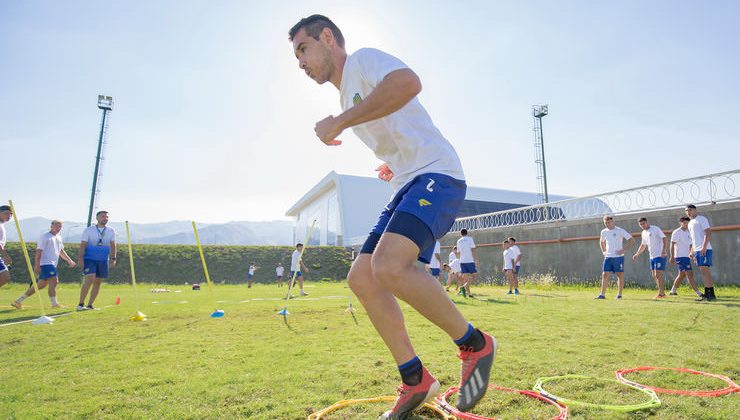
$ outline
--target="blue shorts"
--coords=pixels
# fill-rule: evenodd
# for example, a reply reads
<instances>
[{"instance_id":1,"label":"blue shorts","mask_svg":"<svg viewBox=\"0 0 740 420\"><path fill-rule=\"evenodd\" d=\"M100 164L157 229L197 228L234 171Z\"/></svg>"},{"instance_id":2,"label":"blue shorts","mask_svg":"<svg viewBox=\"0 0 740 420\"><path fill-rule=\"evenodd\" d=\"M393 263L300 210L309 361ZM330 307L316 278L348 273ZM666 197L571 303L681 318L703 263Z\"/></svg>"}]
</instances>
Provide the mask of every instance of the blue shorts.
<instances>
[{"instance_id":1,"label":"blue shorts","mask_svg":"<svg viewBox=\"0 0 740 420\"><path fill-rule=\"evenodd\" d=\"M283 277L284 276L280 275L278 276L277 277L278 281L279 280L283 278Z\"/></svg>"},{"instance_id":2,"label":"blue shorts","mask_svg":"<svg viewBox=\"0 0 740 420\"><path fill-rule=\"evenodd\" d=\"M702 266L711 267L712 265L712 250L711 249L707 250L706 251L705 257L701 257L701 252L697 252L695 253L695 257L697 262L697 266Z\"/></svg>"},{"instance_id":3,"label":"blue shorts","mask_svg":"<svg viewBox=\"0 0 740 420\"><path fill-rule=\"evenodd\" d=\"M624 271L624 255L619 257L605 257L603 264L603 272L606 273L606 272L621 273Z\"/></svg>"},{"instance_id":4,"label":"blue shorts","mask_svg":"<svg viewBox=\"0 0 740 420\"><path fill-rule=\"evenodd\" d=\"M518 274L520 270L521 266L522 265L517 265L514 270L515 273Z\"/></svg>"},{"instance_id":5,"label":"blue shorts","mask_svg":"<svg viewBox=\"0 0 740 420\"><path fill-rule=\"evenodd\" d=\"M677 257L679 258L675 258L675 259L679 272L692 271L691 260L689 257Z\"/></svg>"},{"instance_id":6,"label":"blue shorts","mask_svg":"<svg viewBox=\"0 0 740 420\"><path fill-rule=\"evenodd\" d=\"M666 257L658 257L650 259L650 264L651 270L656 271L665 271L666 267Z\"/></svg>"},{"instance_id":7,"label":"blue shorts","mask_svg":"<svg viewBox=\"0 0 740 420\"><path fill-rule=\"evenodd\" d=\"M462 274L466 274L477 273L475 263L461 263L461 272Z\"/></svg>"},{"instance_id":8,"label":"blue shorts","mask_svg":"<svg viewBox=\"0 0 740 420\"><path fill-rule=\"evenodd\" d=\"M0 256L0 272L3 272L8 270L8 268L5 264L2 258Z\"/></svg>"},{"instance_id":9,"label":"blue shorts","mask_svg":"<svg viewBox=\"0 0 740 420\"><path fill-rule=\"evenodd\" d=\"M248 274L248 279L252 279L254 275L252 274Z\"/></svg>"},{"instance_id":10,"label":"blue shorts","mask_svg":"<svg viewBox=\"0 0 740 420\"><path fill-rule=\"evenodd\" d=\"M434 277L435 277L439 276L440 272L440 269L438 268L430 268L431 275Z\"/></svg>"},{"instance_id":11,"label":"blue shorts","mask_svg":"<svg viewBox=\"0 0 740 420\"><path fill-rule=\"evenodd\" d=\"M44 280L49 279L49 278L58 276L57 268L53 265L49 264L50 265L41 265L38 280Z\"/></svg>"},{"instance_id":12,"label":"blue shorts","mask_svg":"<svg viewBox=\"0 0 740 420\"><path fill-rule=\"evenodd\" d=\"M391 201L381 213L378 221L371 231L369 236L362 248L361 253L373 253L381 235L387 231L400 234L412 240L420 249L418 260L424 263L429 263L433 253L436 239L443 237L447 233L457 217L458 210L464 201L467 187L465 181L459 180L446 175L434 173L428 173L417 176L402 187L394 196Z\"/></svg>"},{"instance_id":13,"label":"blue shorts","mask_svg":"<svg viewBox=\"0 0 740 420\"><path fill-rule=\"evenodd\" d=\"M96 261L84 259L84 265L83 274L87 276L88 275L92 275L94 274L96 278L107 278L109 273L109 268L108 261Z\"/></svg>"},{"instance_id":14,"label":"blue shorts","mask_svg":"<svg viewBox=\"0 0 740 420\"><path fill-rule=\"evenodd\" d=\"M294 272L296 271L291 271L290 273L290 277L291 279L294 278L302 277L302 272L300 271Z\"/></svg>"}]
</instances>

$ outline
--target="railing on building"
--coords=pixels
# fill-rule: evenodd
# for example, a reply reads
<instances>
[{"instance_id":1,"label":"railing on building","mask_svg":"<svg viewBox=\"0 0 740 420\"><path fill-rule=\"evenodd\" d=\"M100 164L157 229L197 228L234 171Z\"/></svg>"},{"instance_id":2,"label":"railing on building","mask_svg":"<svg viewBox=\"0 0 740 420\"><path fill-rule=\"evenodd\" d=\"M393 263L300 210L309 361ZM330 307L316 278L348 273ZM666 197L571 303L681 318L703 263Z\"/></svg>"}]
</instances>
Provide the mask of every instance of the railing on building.
<instances>
[{"instance_id":1,"label":"railing on building","mask_svg":"<svg viewBox=\"0 0 740 420\"><path fill-rule=\"evenodd\" d=\"M458 233L461 229L476 230L548 223L569 220L577 220L601 217L607 214L619 215L681 207L690 203L697 205L735 201L740 200L740 169L730 171L607 193L574 199L570 199L457 219L449 231Z\"/></svg>"}]
</instances>

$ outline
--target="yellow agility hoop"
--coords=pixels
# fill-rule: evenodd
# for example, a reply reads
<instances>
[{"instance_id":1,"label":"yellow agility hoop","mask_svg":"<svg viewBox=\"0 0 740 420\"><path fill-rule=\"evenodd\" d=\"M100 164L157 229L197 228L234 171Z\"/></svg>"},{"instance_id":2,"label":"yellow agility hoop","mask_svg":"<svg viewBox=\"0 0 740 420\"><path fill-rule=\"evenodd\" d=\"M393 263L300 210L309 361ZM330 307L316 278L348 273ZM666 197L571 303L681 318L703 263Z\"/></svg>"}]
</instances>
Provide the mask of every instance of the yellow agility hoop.
<instances>
[{"instance_id":1,"label":"yellow agility hoop","mask_svg":"<svg viewBox=\"0 0 740 420\"><path fill-rule=\"evenodd\" d=\"M351 405L381 402L391 402L395 401L397 397L389 396L380 396L371 398L342 400L328 407L314 413L308 416L308 420L318 420L323 419L326 414ZM438 406L436 402L432 400L432 402L424 404L424 407L433 411L443 419L448 420L453 420L456 418L449 415Z\"/></svg>"}]
</instances>

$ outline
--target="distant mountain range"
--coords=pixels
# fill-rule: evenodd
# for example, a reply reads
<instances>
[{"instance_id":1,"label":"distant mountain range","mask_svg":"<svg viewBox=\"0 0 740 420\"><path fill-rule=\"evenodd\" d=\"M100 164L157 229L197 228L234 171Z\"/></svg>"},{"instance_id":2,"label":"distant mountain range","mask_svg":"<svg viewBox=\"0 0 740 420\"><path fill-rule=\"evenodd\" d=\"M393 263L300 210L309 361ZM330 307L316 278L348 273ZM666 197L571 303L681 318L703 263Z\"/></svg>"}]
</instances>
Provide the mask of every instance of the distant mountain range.
<instances>
[{"instance_id":1,"label":"distant mountain range","mask_svg":"<svg viewBox=\"0 0 740 420\"><path fill-rule=\"evenodd\" d=\"M220 224L197 224L199 238L202 244L217 245L293 245L293 221L270 221L262 222L236 221ZM171 244L192 245L196 244L191 222L187 221L169 221L171 222L142 224L130 222L129 227L132 243L143 244ZM41 234L49 230L51 220L39 217L20 220L20 224L25 242L36 242ZM80 241L81 234L85 227L85 223L65 221L62 233L64 243L74 243ZM112 222L108 225L115 229L118 243L122 244L126 243L125 223ZM19 241L13 220L5 225L8 241Z\"/></svg>"}]
</instances>

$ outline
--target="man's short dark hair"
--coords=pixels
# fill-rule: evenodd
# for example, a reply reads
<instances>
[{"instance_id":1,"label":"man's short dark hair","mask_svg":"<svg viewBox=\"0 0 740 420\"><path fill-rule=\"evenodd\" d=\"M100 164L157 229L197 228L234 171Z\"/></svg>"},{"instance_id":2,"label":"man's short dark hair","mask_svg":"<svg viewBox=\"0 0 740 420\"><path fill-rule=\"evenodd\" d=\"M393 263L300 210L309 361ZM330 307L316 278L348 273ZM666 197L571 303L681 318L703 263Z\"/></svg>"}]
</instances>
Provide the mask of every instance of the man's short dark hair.
<instances>
[{"instance_id":1,"label":"man's short dark hair","mask_svg":"<svg viewBox=\"0 0 740 420\"><path fill-rule=\"evenodd\" d=\"M603 217L604 222L605 221L609 220L613 220L613 216L612 216L607 215Z\"/></svg>"},{"instance_id":2,"label":"man's short dark hair","mask_svg":"<svg viewBox=\"0 0 740 420\"><path fill-rule=\"evenodd\" d=\"M696 209L696 206L692 204L689 204L684 208L689 209Z\"/></svg>"},{"instance_id":3,"label":"man's short dark hair","mask_svg":"<svg viewBox=\"0 0 740 420\"><path fill-rule=\"evenodd\" d=\"M108 214L108 211L103 210L96 212L96 218L102 214Z\"/></svg>"},{"instance_id":4,"label":"man's short dark hair","mask_svg":"<svg viewBox=\"0 0 740 420\"><path fill-rule=\"evenodd\" d=\"M508 241L512 242L516 242L516 238L514 237L510 237L509 236Z\"/></svg>"},{"instance_id":5,"label":"man's short dark hair","mask_svg":"<svg viewBox=\"0 0 740 420\"><path fill-rule=\"evenodd\" d=\"M343 49L345 44L344 38L340 30L328 17L319 14L315 14L302 19L289 30L289 40L292 41L296 35L301 29L305 29L307 35L318 41L320 33L322 32L324 28L329 28L333 34L338 44Z\"/></svg>"},{"instance_id":6,"label":"man's short dark hair","mask_svg":"<svg viewBox=\"0 0 740 420\"><path fill-rule=\"evenodd\" d=\"M297 243L296 245L296 249L297 247L301 247L304 245L301 243Z\"/></svg>"},{"instance_id":7,"label":"man's short dark hair","mask_svg":"<svg viewBox=\"0 0 740 420\"><path fill-rule=\"evenodd\" d=\"M502 244L506 244L509 243L509 240L506 240L502 241Z\"/></svg>"},{"instance_id":8,"label":"man's short dark hair","mask_svg":"<svg viewBox=\"0 0 740 420\"><path fill-rule=\"evenodd\" d=\"M468 233L467 229L463 229L459 232L462 233L460 234L464 236L468 234Z\"/></svg>"},{"instance_id":9,"label":"man's short dark hair","mask_svg":"<svg viewBox=\"0 0 740 420\"><path fill-rule=\"evenodd\" d=\"M645 217L641 217L638 219L638 223L645 222L647 222L647 218Z\"/></svg>"},{"instance_id":10,"label":"man's short dark hair","mask_svg":"<svg viewBox=\"0 0 740 420\"><path fill-rule=\"evenodd\" d=\"M4 205L0 206L0 211L12 211L10 206L8 205Z\"/></svg>"},{"instance_id":11,"label":"man's short dark hair","mask_svg":"<svg viewBox=\"0 0 740 420\"><path fill-rule=\"evenodd\" d=\"M691 219L689 217L685 216L681 217L679 219L680 222L685 222L683 221L689 222Z\"/></svg>"}]
</instances>

